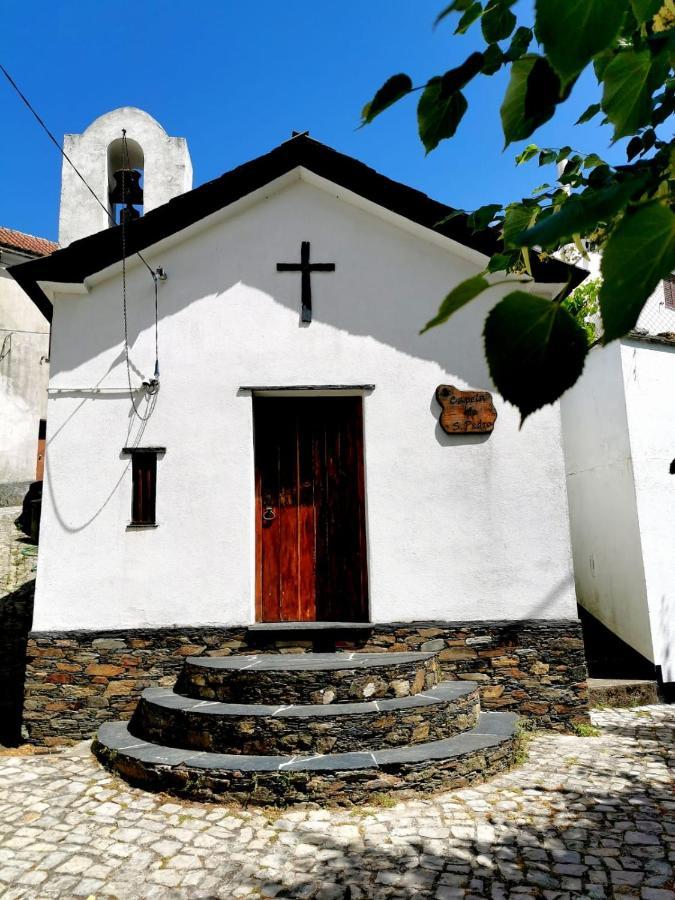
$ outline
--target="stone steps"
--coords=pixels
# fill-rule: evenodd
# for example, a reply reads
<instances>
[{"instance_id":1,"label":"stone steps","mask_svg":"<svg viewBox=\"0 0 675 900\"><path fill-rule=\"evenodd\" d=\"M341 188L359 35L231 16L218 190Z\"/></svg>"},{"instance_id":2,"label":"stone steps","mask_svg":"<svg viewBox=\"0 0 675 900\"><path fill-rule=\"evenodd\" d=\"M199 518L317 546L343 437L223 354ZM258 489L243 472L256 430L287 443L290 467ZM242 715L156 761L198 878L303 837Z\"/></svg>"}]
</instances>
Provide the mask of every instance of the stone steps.
<instances>
[{"instance_id":1,"label":"stone steps","mask_svg":"<svg viewBox=\"0 0 675 900\"><path fill-rule=\"evenodd\" d=\"M325 653L220 657L187 657L176 687L179 693L200 699L244 703L310 704L351 702L388 697L403 697L430 688L438 682L440 671L436 654L415 652L393 653Z\"/></svg>"},{"instance_id":2,"label":"stone steps","mask_svg":"<svg viewBox=\"0 0 675 900\"><path fill-rule=\"evenodd\" d=\"M92 749L102 763L122 775L132 784L154 790L162 790L199 800L235 799L247 803L282 805L300 802L332 802L347 805L366 801L381 792L398 792L403 798L419 792L464 786L493 775L512 765L517 716L510 713L483 712L472 729L445 739L405 747L312 756L274 755L238 755L204 752L159 745L133 737L126 722L105 723L100 729Z\"/></svg>"},{"instance_id":3,"label":"stone steps","mask_svg":"<svg viewBox=\"0 0 675 900\"><path fill-rule=\"evenodd\" d=\"M589 706L594 707L632 708L638 706L658 704L660 701L657 682L652 680L600 678L588 678L588 686Z\"/></svg>"},{"instance_id":4,"label":"stone steps","mask_svg":"<svg viewBox=\"0 0 675 900\"><path fill-rule=\"evenodd\" d=\"M473 682L438 681L440 669L435 653L388 653L384 652L187 658L175 689L146 688L131 721L102 725L92 749L101 762L135 784L199 799L228 799L282 805L299 802L352 804L366 800L376 791L418 792L465 785L510 766L515 751L516 717L509 713L481 713L477 687Z\"/></svg>"},{"instance_id":5,"label":"stone steps","mask_svg":"<svg viewBox=\"0 0 675 900\"><path fill-rule=\"evenodd\" d=\"M227 753L272 755L285 753L306 754L347 752L357 746L364 751L389 746L401 746L444 738L475 726L480 708L479 694L475 685L459 682L442 682L423 692L409 696L354 703L284 705L240 704L195 699L161 688L151 688L144 691L131 723L131 733L146 740L166 743L171 746Z\"/></svg>"}]
</instances>

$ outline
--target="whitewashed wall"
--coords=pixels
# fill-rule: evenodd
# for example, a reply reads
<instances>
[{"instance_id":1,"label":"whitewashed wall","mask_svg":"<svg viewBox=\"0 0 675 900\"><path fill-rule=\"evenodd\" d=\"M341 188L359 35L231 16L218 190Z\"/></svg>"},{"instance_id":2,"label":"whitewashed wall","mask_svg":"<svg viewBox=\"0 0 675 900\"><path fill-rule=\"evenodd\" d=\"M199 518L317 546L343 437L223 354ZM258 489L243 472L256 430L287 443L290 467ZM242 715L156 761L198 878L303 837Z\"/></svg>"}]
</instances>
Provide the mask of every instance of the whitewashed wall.
<instances>
[{"instance_id":1,"label":"whitewashed wall","mask_svg":"<svg viewBox=\"0 0 675 900\"><path fill-rule=\"evenodd\" d=\"M675 347L626 339L621 348L627 413L636 489L637 507L641 537L654 659L661 666L664 680L675 681L675 554L672 549L675 532L675 475L670 474L670 464L675 458Z\"/></svg>"},{"instance_id":2,"label":"whitewashed wall","mask_svg":"<svg viewBox=\"0 0 675 900\"><path fill-rule=\"evenodd\" d=\"M624 387L621 345L617 342L590 352L581 380L563 396L561 404L576 588L580 604L623 640L650 660L654 661L635 487L635 476L630 444Z\"/></svg>"},{"instance_id":3,"label":"whitewashed wall","mask_svg":"<svg viewBox=\"0 0 675 900\"><path fill-rule=\"evenodd\" d=\"M550 618L576 615L558 406L536 413L520 431L517 411L496 398L499 415L493 436L448 437L440 429L434 391L439 382L489 389L481 335L486 312L498 299L497 290L459 313L449 326L420 337L418 331L453 284L478 271L482 260L472 251L453 252L445 238L421 238L418 227L386 220L337 196L342 191L295 180L278 191L266 189L257 203L221 213L144 256L167 269L170 278L160 286L160 395L140 442L168 447L158 466L158 529L128 532L132 472L120 449L138 437L126 390L122 350L121 287L117 269L85 294L56 298L45 494L34 629L52 629L249 623L254 619L254 560L252 402L240 385L375 384L364 402L371 619L375 620ZM130 273L128 294L134 383L151 375L154 358L152 283L146 271L135 265ZM337 273L313 276L315 322L301 328L299 276L275 272L276 262L298 260L301 240L310 240L314 261L335 261ZM106 389L97 395L86 392L95 385Z\"/></svg>"},{"instance_id":4,"label":"whitewashed wall","mask_svg":"<svg viewBox=\"0 0 675 900\"><path fill-rule=\"evenodd\" d=\"M20 263L20 258L6 252L0 265L0 486L35 480L39 421L45 417L47 402L49 325L28 297L6 271L5 265ZM16 492L12 490L11 497L16 499Z\"/></svg>"}]
</instances>

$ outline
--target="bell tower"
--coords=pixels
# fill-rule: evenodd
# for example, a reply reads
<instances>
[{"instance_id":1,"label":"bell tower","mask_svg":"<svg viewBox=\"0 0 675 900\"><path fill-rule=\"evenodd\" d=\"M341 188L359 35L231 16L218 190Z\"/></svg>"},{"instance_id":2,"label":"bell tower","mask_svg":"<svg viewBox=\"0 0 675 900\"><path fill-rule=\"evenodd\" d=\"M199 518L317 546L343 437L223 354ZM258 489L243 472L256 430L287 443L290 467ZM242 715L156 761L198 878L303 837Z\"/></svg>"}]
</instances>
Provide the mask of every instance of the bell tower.
<instances>
[{"instance_id":1,"label":"bell tower","mask_svg":"<svg viewBox=\"0 0 675 900\"><path fill-rule=\"evenodd\" d=\"M192 189L192 165L185 138L169 136L158 122L144 111L133 107L122 107L98 117L82 134L65 134L63 149L107 210L97 202L67 161L63 159L59 225L59 242L62 248L76 240L120 223L122 215L129 221ZM123 129L126 133L126 154L122 137Z\"/></svg>"}]
</instances>

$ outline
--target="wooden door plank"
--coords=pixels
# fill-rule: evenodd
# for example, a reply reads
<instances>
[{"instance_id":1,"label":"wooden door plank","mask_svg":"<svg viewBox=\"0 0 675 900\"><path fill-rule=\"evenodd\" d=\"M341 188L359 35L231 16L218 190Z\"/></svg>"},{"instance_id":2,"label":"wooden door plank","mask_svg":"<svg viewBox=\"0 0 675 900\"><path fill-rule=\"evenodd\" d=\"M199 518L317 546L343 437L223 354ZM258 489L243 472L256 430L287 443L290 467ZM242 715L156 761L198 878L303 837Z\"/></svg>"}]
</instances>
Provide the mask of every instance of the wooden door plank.
<instances>
[{"instance_id":1,"label":"wooden door plank","mask_svg":"<svg viewBox=\"0 0 675 900\"><path fill-rule=\"evenodd\" d=\"M278 526L280 535L279 550L280 607L281 621L298 621L300 613L299 595L298 510L298 412L296 399L287 398L279 401L282 412L277 421L279 437L279 505Z\"/></svg>"},{"instance_id":2,"label":"wooden door plank","mask_svg":"<svg viewBox=\"0 0 675 900\"><path fill-rule=\"evenodd\" d=\"M313 466L313 445L316 428L316 404L308 400L299 408L298 429L298 476L299 480L298 495L298 510L299 522L298 561L299 619L305 621L316 621L316 531L315 486Z\"/></svg>"},{"instance_id":3,"label":"wooden door plank","mask_svg":"<svg viewBox=\"0 0 675 900\"><path fill-rule=\"evenodd\" d=\"M356 508L356 551L359 564L355 569L358 576L358 603L356 596L354 609L356 621L368 621L368 577L366 523L365 492L365 473L363 431L363 404L361 398L355 398L357 403L352 420L355 474L356 478L356 492L355 496Z\"/></svg>"},{"instance_id":4,"label":"wooden door plank","mask_svg":"<svg viewBox=\"0 0 675 900\"><path fill-rule=\"evenodd\" d=\"M261 533L260 554L261 604L263 621L280 621L280 572L279 549L280 537L279 512L279 461L280 453L276 406L262 397L256 400L256 464L260 473L261 491L259 527ZM266 511L269 511L270 518L266 517Z\"/></svg>"}]
</instances>

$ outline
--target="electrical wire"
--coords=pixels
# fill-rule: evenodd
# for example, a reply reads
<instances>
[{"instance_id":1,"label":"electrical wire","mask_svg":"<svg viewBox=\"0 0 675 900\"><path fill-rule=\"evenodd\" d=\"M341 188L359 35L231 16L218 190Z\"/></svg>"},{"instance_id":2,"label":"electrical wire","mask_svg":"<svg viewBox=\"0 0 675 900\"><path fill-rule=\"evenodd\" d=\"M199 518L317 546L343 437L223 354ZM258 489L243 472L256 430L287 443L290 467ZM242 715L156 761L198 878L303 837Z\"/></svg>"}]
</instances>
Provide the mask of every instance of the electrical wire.
<instances>
[{"instance_id":1,"label":"electrical wire","mask_svg":"<svg viewBox=\"0 0 675 900\"><path fill-rule=\"evenodd\" d=\"M147 422L151 416L154 409L154 403L152 403L145 414L141 413L137 407L131 382L131 371L129 355L126 277L126 235L127 221L123 210L120 217L122 248L122 291L125 357L129 394L134 412L141 422ZM158 276L152 271L154 286L155 326L155 359L154 382L153 388L147 392L151 395L156 395L159 388L158 380L159 374L158 345L158 311L157 292ZM126 200L125 174L128 169L128 147L126 137L126 130L122 128L123 154L123 164L121 177L122 185L122 198Z\"/></svg>"},{"instance_id":2,"label":"electrical wire","mask_svg":"<svg viewBox=\"0 0 675 900\"><path fill-rule=\"evenodd\" d=\"M110 225L115 225L110 209L100 199L77 168L60 143L2 63L0 63L0 70L39 124L95 200L105 213ZM135 414L143 422L148 420L154 407L154 402L145 417L137 407L131 382L128 340L128 329L126 291L126 223L123 215L121 219L122 254L123 309L124 319L124 339L127 376L130 397ZM155 352L154 389L149 393L156 395L158 388L159 369L158 352L158 274L147 262L138 250L134 253L145 266L153 279L154 289L155 331ZM122 174L122 193L125 197L124 171L128 165L128 149L126 139L126 130L123 129L124 167Z\"/></svg>"},{"instance_id":3,"label":"electrical wire","mask_svg":"<svg viewBox=\"0 0 675 900\"><path fill-rule=\"evenodd\" d=\"M9 83L32 114L49 138L59 151L85 186L94 199L106 214L110 225L115 224L109 209L100 199L88 183L65 151L63 147L46 124L34 107L19 87L11 75L1 62L0 69ZM155 280L156 274L147 262L143 257L140 252L136 251L136 255L146 267Z\"/></svg>"}]
</instances>

